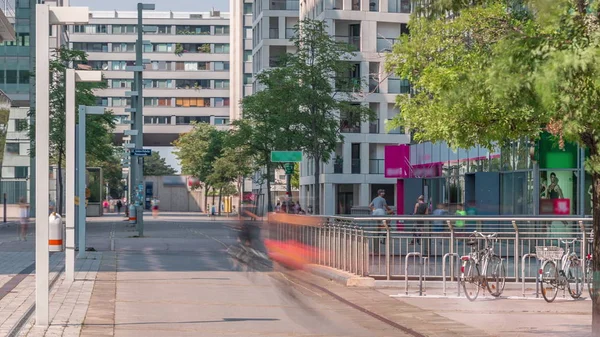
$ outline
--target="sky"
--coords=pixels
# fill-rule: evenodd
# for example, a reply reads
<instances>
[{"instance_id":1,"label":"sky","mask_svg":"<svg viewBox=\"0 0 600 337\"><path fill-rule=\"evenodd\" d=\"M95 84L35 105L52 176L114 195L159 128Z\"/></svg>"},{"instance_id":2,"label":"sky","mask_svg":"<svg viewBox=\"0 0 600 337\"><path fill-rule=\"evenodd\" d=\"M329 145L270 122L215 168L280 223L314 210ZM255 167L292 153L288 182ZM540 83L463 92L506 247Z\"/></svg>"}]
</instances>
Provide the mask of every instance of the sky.
<instances>
[{"instance_id":1,"label":"sky","mask_svg":"<svg viewBox=\"0 0 600 337\"><path fill-rule=\"evenodd\" d=\"M131 11L136 10L137 2L154 3L157 11L175 11L200 12L209 11L213 8L225 12L229 11L229 0L140 0L70 0L71 6L88 6L92 10L114 10Z\"/></svg>"}]
</instances>

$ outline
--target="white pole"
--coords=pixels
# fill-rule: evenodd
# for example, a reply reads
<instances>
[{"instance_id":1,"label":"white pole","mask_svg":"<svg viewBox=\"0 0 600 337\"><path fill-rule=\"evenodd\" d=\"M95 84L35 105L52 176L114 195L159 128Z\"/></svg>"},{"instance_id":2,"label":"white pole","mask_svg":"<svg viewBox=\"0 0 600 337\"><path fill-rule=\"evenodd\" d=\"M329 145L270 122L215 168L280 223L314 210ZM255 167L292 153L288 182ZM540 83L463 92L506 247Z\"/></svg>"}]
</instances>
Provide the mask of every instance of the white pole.
<instances>
[{"instance_id":1,"label":"white pole","mask_svg":"<svg viewBox=\"0 0 600 337\"><path fill-rule=\"evenodd\" d=\"M66 114L66 196L65 200L66 204L66 245L65 260L66 282L73 282L75 278L75 205L75 182L76 178L75 171L75 130L76 126L75 95L75 69L66 69L66 106L65 110Z\"/></svg>"},{"instance_id":2,"label":"white pole","mask_svg":"<svg viewBox=\"0 0 600 337\"><path fill-rule=\"evenodd\" d=\"M46 327L49 323L49 310L48 306L49 290L49 217L48 213L49 201L49 85L49 7L45 4L36 4L36 11L36 74L35 141L36 188L36 210L35 214L36 232L36 253L35 257L36 269L36 326Z\"/></svg>"},{"instance_id":3,"label":"white pole","mask_svg":"<svg viewBox=\"0 0 600 337\"><path fill-rule=\"evenodd\" d=\"M79 251L77 257L81 259L86 258L86 203L85 205L86 197L86 184L85 179L87 170L86 169L86 158L85 154L86 148L86 106L80 105L78 109L79 121L78 127L79 131L79 146L77 147L78 155L78 186L79 206L78 211L79 247Z\"/></svg>"}]
</instances>

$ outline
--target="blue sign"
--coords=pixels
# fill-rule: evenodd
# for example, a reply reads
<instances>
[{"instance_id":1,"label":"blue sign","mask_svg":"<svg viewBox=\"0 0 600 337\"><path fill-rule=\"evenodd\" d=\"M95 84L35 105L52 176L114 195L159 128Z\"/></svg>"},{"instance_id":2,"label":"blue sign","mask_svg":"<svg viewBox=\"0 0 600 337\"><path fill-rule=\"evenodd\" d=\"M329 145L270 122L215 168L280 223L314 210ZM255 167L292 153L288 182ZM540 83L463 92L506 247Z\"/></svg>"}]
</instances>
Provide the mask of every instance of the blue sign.
<instances>
[{"instance_id":1,"label":"blue sign","mask_svg":"<svg viewBox=\"0 0 600 337\"><path fill-rule=\"evenodd\" d=\"M131 149L129 153L133 156L151 156L152 150L150 149Z\"/></svg>"}]
</instances>

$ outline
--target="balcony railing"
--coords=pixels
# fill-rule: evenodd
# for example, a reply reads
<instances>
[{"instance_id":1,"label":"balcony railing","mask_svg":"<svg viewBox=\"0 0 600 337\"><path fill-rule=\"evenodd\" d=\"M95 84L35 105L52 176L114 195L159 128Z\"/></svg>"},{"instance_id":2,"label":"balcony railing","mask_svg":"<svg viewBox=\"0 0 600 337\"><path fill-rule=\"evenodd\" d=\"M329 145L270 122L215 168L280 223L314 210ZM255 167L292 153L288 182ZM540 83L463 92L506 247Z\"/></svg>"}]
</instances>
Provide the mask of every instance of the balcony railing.
<instances>
[{"instance_id":1,"label":"balcony railing","mask_svg":"<svg viewBox=\"0 0 600 337\"><path fill-rule=\"evenodd\" d=\"M394 38L378 37L377 40L377 52L391 52L394 44L399 40Z\"/></svg>"},{"instance_id":2,"label":"balcony railing","mask_svg":"<svg viewBox=\"0 0 600 337\"><path fill-rule=\"evenodd\" d=\"M388 12L395 13L403 13L410 14L411 12L411 0L388 0Z\"/></svg>"},{"instance_id":3,"label":"balcony railing","mask_svg":"<svg viewBox=\"0 0 600 337\"><path fill-rule=\"evenodd\" d=\"M273 56L269 58L269 67L279 67L282 65L283 61L281 56Z\"/></svg>"},{"instance_id":4,"label":"balcony railing","mask_svg":"<svg viewBox=\"0 0 600 337\"><path fill-rule=\"evenodd\" d=\"M388 93L403 94L410 94L411 92L411 87L409 81L405 79L400 79L388 78Z\"/></svg>"},{"instance_id":5,"label":"balcony railing","mask_svg":"<svg viewBox=\"0 0 600 337\"><path fill-rule=\"evenodd\" d=\"M378 134L379 132L379 119L372 121L369 123L369 133L372 134Z\"/></svg>"},{"instance_id":6,"label":"balcony railing","mask_svg":"<svg viewBox=\"0 0 600 337\"><path fill-rule=\"evenodd\" d=\"M382 159L370 159L369 162L369 173L372 174L383 174L384 172L384 160Z\"/></svg>"},{"instance_id":7,"label":"balcony railing","mask_svg":"<svg viewBox=\"0 0 600 337\"><path fill-rule=\"evenodd\" d=\"M344 92L352 92L359 91L361 88L361 82L360 78L356 77L336 77L335 80L335 88L337 91Z\"/></svg>"},{"instance_id":8,"label":"balcony railing","mask_svg":"<svg viewBox=\"0 0 600 337\"><path fill-rule=\"evenodd\" d=\"M369 92L372 93L379 93L379 82L380 84L378 77L370 76L369 81Z\"/></svg>"},{"instance_id":9,"label":"balcony railing","mask_svg":"<svg viewBox=\"0 0 600 337\"><path fill-rule=\"evenodd\" d=\"M360 133L360 123L355 123L349 120L350 119L346 119L342 118L340 121L340 132L343 133Z\"/></svg>"},{"instance_id":10,"label":"balcony railing","mask_svg":"<svg viewBox=\"0 0 600 337\"><path fill-rule=\"evenodd\" d=\"M279 37L279 29L277 28L270 28L269 31L269 38L272 39L278 39Z\"/></svg>"},{"instance_id":11,"label":"balcony railing","mask_svg":"<svg viewBox=\"0 0 600 337\"><path fill-rule=\"evenodd\" d=\"M299 10L299 1L297 0L271 0L270 3L269 9L272 10Z\"/></svg>"},{"instance_id":12,"label":"balcony railing","mask_svg":"<svg viewBox=\"0 0 600 337\"><path fill-rule=\"evenodd\" d=\"M345 36L335 35L334 38L336 42L343 43L350 45L351 49L355 51L359 51L360 49L360 36Z\"/></svg>"},{"instance_id":13,"label":"balcony railing","mask_svg":"<svg viewBox=\"0 0 600 337\"><path fill-rule=\"evenodd\" d=\"M360 174L361 172L361 160L358 158L354 159L352 159L351 168L351 173L354 174Z\"/></svg>"},{"instance_id":14,"label":"balcony railing","mask_svg":"<svg viewBox=\"0 0 600 337\"><path fill-rule=\"evenodd\" d=\"M285 37L286 39L290 39L294 37L296 34L296 29L294 28L286 28L285 33Z\"/></svg>"},{"instance_id":15,"label":"balcony railing","mask_svg":"<svg viewBox=\"0 0 600 337\"><path fill-rule=\"evenodd\" d=\"M387 126L386 129L386 130L388 134L404 134L405 132L404 128L403 127L399 127L392 129L387 129ZM386 122L386 127L391 121L393 120L389 119Z\"/></svg>"},{"instance_id":16,"label":"balcony railing","mask_svg":"<svg viewBox=\"0 0 600 337\"><path fill-rule=\"evenodd\" d=\"M336 164L335 162L334 165L334 174L342 174L343 172L343 160L337 160Z\"/></svg>"}]
</instances>

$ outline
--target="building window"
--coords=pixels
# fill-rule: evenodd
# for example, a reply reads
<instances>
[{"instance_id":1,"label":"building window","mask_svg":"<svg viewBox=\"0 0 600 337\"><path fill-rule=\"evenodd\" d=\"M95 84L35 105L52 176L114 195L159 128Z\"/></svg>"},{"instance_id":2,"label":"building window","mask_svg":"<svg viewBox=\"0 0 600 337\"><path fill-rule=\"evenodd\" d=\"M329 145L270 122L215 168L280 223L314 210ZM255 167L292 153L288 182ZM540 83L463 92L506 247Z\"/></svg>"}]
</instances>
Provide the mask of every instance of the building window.
<instances>
[{"instance_id":1,"label":"building window","mask_svg":"<svg viewBox=\"0 0 600 337\"><path fill-rule=\"evenodd\" d=\"M133 84L133 80L125 79L113 79L111 85L112 88L131 88Z\"/></svg>"},{"instance_id":2,"label":"building window","mask_svg":"<svg viewBox=\"0 0 600 337\"><path fill-rule=\"evenodd\" d=\"M251 62L252 60L252 51L250 50L245 50L244 53L244 61L247 62Z\"/></svg>"},{"instance_id":3,"label":"building window","mask_svg":"<svg viewBox=\"0 0 600 337\"><path fill-rule=\"evenodd\" d=\"M230 27L228 26L216 26L214 27L215 31L215 35L229 35L230 31Z\"/></svg>"},{"instance_id":4,"label":"building window","mask_svg":"<svg viewBox=\"0 0 600 337\"><path fill-rule=\"evenodd\" d=\"M16 84L17 82L17 70L6 70L6 83L11 84Z\"/></svg>"},{"instance_id":5,"label":"building window","mask_svg":"<svg viewBox=\"0 0 600 337\"><path fill-rule=\"evenodd\" d=\"M106 34L107 32L107 25L74 25L73 31L74 33L91 34Z\"/></svg>"},{"instance_id":6,"label":"building window","mask_svg":"<svg viewBox=\"0 0 600 337\"><path fill-rule=\"evenodd\" d=\"M74 50L78 50L90 52L108 52L108 44L106 43L86 43L76 42L78 43L73 43L73 48Z\"/></svg>"},{"instance_id":7,"label":"building window","mask_svg":"<svg viewBox=\"0 0 600 337\"><path fill-rule=\"evenodd\" d=\"M210 26L176 26L176 34L179 35L210 35Z\"/></svg>"},{"instance_id":8,"label":"building window","mask_svg":"<svg viewBox=\"0 0 600 337\"><path fill-rule=\"evenodd\" d=\"M134 34L137 32L136 25L113 25L112 28L112 34Z\"/></svg>"},{"instance_id":9,"label":"building window","mask_svg":"<svg viewBox=\"0 0 600 337\"><path fill-rule=\"evenodd\" d=\"M245 34L244 38L247 39L252 39L252 28L250 27L245 27L244 30Z\"/></svg>"},{"instance_id":10,"label":"building window","mask_svg":"<svg viewBox=\"0 0 600 337\"><path fill-rule=\"evenodd\" d=\"M154 32L148 32L144 34L149 34L166 35L171 34L171 26L169 25L157 25L157 30L154 34Z\"/></svg>"},{"instance_id":11,"label":"building window","mask_svg":"<svg viewBox=\"0 0 600 337\"><path fill-rule=\"evenodd\" d=\"M15 122L15 131L18 132L27 131L29 125L27 120L25 119L16 119Z\"/></svg>"},{"instance_id":12,"label":"building window","mask_svg":"<svg viewBox=\"0 0 600 337\"><path fill-rule=\"evenodd\" d=\"M208 70L208 62L177 62L176 65L176 70L192 71L207 70Z\"/></svg>"},{"instance_id":13,"label":"building window","mask_svg":"<svg viewBox=\"0 0 600 337\"><path fill-rule=\"evenodd\" d=\"M112 46L112 51L115 52L135 52L135 44L133 43L113 43Z\"/></svg>"},{"instance_id":14,"label":"building window","mask_svg":"<svg viewBox=\"0 0 600 337\"><path fill-rule=\"evenodd\" d=\"M229 98L215 98L215 107L222 107L229 106Z\"/></svg>"},{"instance_id":15,"label":"building window","mask_svg":"<svg viewBox=\"0 0 600 337\"><path fill-rule=\"evenodd\" d=\"M151 98L146 97L145 99L144 97L144 105L147 106L171 106L171 98L159 98L149 97Z\"/></svg>"},{"instance_id":16,"label":"building window","mask_svg":"<svg viewBox=\"0 0 600 337\"><path fill-rule=\"evenodd\" d=\"M245 15L252 14L252 3L244 3L243 10L243 12Z\"/></svg>"},{"instance_id":17,"label":"building window","mask_svg":"<svg viewBox=\"0 0 600 337\"><path fill-rule=\"evenodd\" d=\"M20 70L19 73L19 83L24 84L25 84L29 83L30 79L30 74L28 70Z\"/></svg>"},{"instance_id":18,"label":"building window","mask_svg":"<svg viewBox=\"0 0 600 337\"><path fill-rule=\"evenodd\" d=\"M148 52L172 52L173 50L172 44L170 43L156 43L158 44L148 45L150 47L150 51Z\"/></svg>"},{"instance_id":19,"label":"building window","mask_svg":"<svg viewBox=\"0 0 600 337\"><path fill-rule=\"evenodd\" d=\"M244 84L252 84L252 74L244 74L243 77Z\"/></svg>"},{"instance_id":20,"label":"building window","mask_svg":"<svg viewBox=\"0 0 600 337\"><path fill-rule=\"evenodd\" d=\"M229 80L214 80L214 88L217 89L229 89L230 86L228 85L230 84Z\"/></svg>"},{"instance_id":21,"label":"building window","mask_svg":"<svg viewBox=\"0 0 600 337\"><path fill-rule=\"evenodd\" d=\"M190 122L205 123L210 123L210 117L206 116L177 116L176 119L176 124L181 125L188 125L192 123Z\"/></svg>"},{"instance_id":22,"label":"building window","mask_svg":"<svg viewBox=\"0 0 600 337\"><path fill-rule=\"evenodd\" d=\"M104 106L104 107L108 106L108 98L106 97L96 97L96 105L99 106Z\"/></svg>"},{"instance_id":23,"label":"building window","mask_svg":"<svg viewBox=\"0 0 600 337\"><path fill-rule=\"evenodd\" d=\"M205 80L175 80L175 85L177 89L181 89L183 88L188 89L192 88L197 89L209 89L210 87L210 80L203 79Z\"/></svg>"},{"instance_id":24,"label":"building window","mask_svg":"<svg viewBox=\"0 0 600 337\"><path fill-rule=\"evenodd\" d=\"M15 178L27 178L28 176L28 167L26 166L16 166L15 169Z\"/></svg>"},{"instance_id":25,"label":"building window","mask_svg":"<svg viewBox=\"0 0 600 337\"><path fill-rule=\"evenodd\" d=\"M214 53L229 53L229 44L214 44Z\"/></svg>"},{"instance_id":26,"label":"building window","mask_svg":"<svg viewBox=\"0 0 600 337\"><path fill-rule=\"evenodd\" d=\"M228 71L229 69L229 62L224 62L220 61L218 62L214 62L214 71Z\"/></svg>"},{"instance_id":27,"label":"building window","mask_svg":"<svg viewBox=\"0 0 600 337\"><path fill-rule=\"evenodd\" d=\"M126 67L129 66L133 66L135 65L135 61L112 61L112 70L126 70Z\"/></svg>"},{"instance_id":28,"label":"building window","mask_svg":"<svg viewBox=\"0 0 600 337\"><path fill-rule=\"evenodd\" d=\"M210 107L210 99L208 98L198 98L195 97L191 98L176 98L176 106L179 107Z\"/></svg>"},{"instance_id":29,"label":"building window","mask_svg":"<svg viewBox=\"0 0 600 337\"><path fill-rule=\"evenodd\" d=\"M114 120L116 124L124 124L124 121L129 120L129 116L127 115L114 115Z\"/></svg>"},{"instance_id":30,"label":"building window","mask_svg":"<svg viewBox=\"0 0 600 337\"><path fill-rule=\"evenodd\" d=\"M214 125L229 125L230 123L230 122L229 118L223 117L215 117L214 121Z\"/></svg>"},{"instance_id":31,"label":"building window","mask_svg":"<svg viewBox=\"0 0 600 337\"><path fill-rule=\"evenodd\" d=\"M145 70L161 71L170 70L170 62L162 61L153 61L149 64L145 65Z\"/></svg>"},{"instance_id":32,"label":"building window","mask_svg":"<svg viewBox=\"0 0 600 337\"><path fill-rule=\"evenodd\" d=\"M173 80L144 80L144 88L173 88Z\"/></svg>"},{"instance_id":33,"label":"building window","mask_svg":"<svg viewBox=\"0 0 600 337\"><path fill-rule=\"evenodd\" d=\"M170 116L144 116L144 124L170 124Z\"/></svg>"},{"instance_id":34,"label":"building window","mask_svg":"<svg viewBox=\"0 0 600 337\"><path fill-rule=\"evenodd\" d=\"M20 151L20 144L18 143L6 143L6 146L5 146L7 154L19 155Z\"/></svg>"},{"instance_id":35,"label":"building window","mask_svg":"<svg viewBox=\"0 0 600 337\"><path fill-rule=\"evenodd\" d=\"M120 97L113 97L112 100L112 106L115 107L119 107L130 106L131 104L131 100L130 98Z\"/></svg>"}]
</instances>

